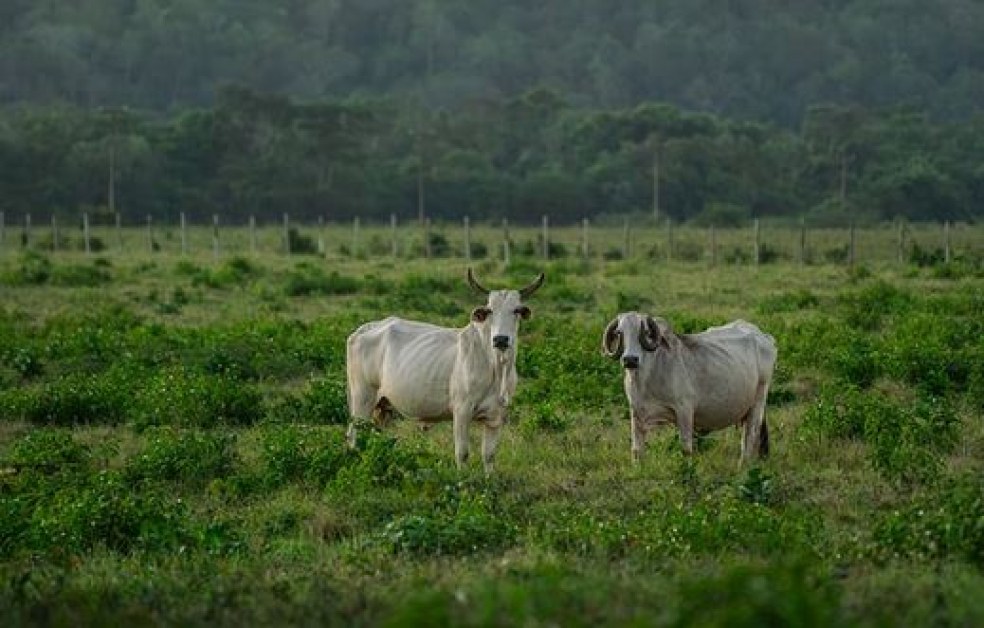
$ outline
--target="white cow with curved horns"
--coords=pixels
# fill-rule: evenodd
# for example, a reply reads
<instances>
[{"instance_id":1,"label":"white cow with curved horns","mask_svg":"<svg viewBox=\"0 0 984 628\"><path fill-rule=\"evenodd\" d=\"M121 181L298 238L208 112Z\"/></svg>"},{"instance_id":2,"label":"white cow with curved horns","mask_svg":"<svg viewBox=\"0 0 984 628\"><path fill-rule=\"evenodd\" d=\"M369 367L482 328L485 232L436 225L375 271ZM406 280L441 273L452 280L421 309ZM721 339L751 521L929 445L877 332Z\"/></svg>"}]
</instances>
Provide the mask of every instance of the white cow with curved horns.
<instances>
[{"instance_id":1,"label":"white cow with curved horns","mask_svg":"<svg viewBox=\"0 0 984 628\"><path fill-rule=\"evenodd\" d=\"M645 446L646 431L659 424L676 424L685 454L692 454L694 449L694 433L714 431L731 425L743 425L742 461L769 452L768 428L765 419L766 400L777 358L777 349L774 339L749 322L738 320L694 334L675 334L666 320L635 312L620 313L607 325L602 338L602 349L607 356L621 361L624 371L624 385L630 408L633 458L637 463Z\"/></svg>"},{"instance_id":2,"label":"white cow with curved horns","mask_svg":"<svg viewBox=\"0 0 984 628\"><path fill-rule=\"evenodd\" d=\"M489 290L478 283L470 267L466 276L470 287L487 296L487 305L473 309L470 323L463 328L449 328L393 317L363 324L347 338L347 377L349 410L353 420L348 429L349 443L355 444L356 420L372 418L377 425L386 424L395 410L401 414L427 423L452 419L456 460L460 468L468 459L468 427L473 420L482 421L484 426L482 449L485 471L491 472L501 429L507 418L508 408L517 386L516 357L519 320L529 318L531 311L523 302L543 284L543 272L531 283L519 290Z\"/></svg>"}]
</instances>

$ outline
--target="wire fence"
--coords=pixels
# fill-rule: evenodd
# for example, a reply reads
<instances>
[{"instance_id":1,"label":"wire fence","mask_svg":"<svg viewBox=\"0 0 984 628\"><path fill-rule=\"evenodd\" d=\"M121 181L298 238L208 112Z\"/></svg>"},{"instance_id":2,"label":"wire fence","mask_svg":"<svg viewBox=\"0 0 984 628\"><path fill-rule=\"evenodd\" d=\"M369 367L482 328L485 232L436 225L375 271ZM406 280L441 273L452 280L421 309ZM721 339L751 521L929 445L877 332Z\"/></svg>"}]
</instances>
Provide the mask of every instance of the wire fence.
<instances>
[{"instance_id":1,"label":"wire fence","mask_svg":"<svg viewBox=\"0 0 984 628\"><path fill-rule=\"evenodd\" d=\"M224 257L268 255L366 259L384 257L399 259L435 258L496 259L508 264L522 258L549 260L572 258L666 261L717 264L763 264L781 262L804 264L834 264L975 261L984 259L984 227L965 223L909 223L898 221L876 226L838 228L763 224L756 219L746 226L729 228L631 222L595 224L586 218L580 224L553 226L548 216L541 217L540 225L463 221L433 223L428 219L402 223L393 215L388 222L366 222L357 218L345 224L323 220L293 221L286 213L279 221L261 223L252 217L234 223L213 215L211 222L194 224L182 214L170 221L148 216L140 223L126 222L120 214L91 216L84 214L70 225L53 214L39 219L26 213L14 223L0 211L0 256L31 250L53 253L99 255L175 255Z\"/></svg>"}]
</instances>

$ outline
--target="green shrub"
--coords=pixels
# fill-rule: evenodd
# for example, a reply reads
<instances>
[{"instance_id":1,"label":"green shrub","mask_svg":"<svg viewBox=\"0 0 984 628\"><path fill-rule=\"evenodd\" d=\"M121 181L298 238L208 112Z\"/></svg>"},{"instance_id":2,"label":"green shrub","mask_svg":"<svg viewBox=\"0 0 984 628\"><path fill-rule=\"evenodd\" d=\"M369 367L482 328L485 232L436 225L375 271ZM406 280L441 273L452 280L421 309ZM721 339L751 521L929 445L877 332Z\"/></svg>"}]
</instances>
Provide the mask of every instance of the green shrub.
<instances>
[{"instance_id":1,"label":"green shrub","mask_svg":"<svg viewBox=\"0 0 984 628\"><path fill-rule=\"evenodd\" d=\"M952 408L941 398L920 398L910 403L899 403L876 391L863 391L856 387L835 383L824 388L815 404L808 410L802 427L833 438L859 438L868 444L868 455L872 465L888 477L909 481L926 481L939 471L942 465L942 455L951 450L956 440L959 421Z\"/></svg>"},{"instance_id":2,"label":"green shrub","mask_svg":"<svg viewBox=\"0 0 984 628\"><path fill-rule=\"evenodd\" d=\"M169 367L162 370L150 378L139 395L136 424L141 427L156 425L209 428L221 425L251 425L262 419L264 414L263 395L255 386L226 375L210 375L191 371L182 367Z\"/></svg>"},{"instance_id":3,"label":"green shrub","mask_svg":"<svg viewBox=\"0 0 984 628\"><path fill-rule=\"evenodd\" d=\"M297 422L318 424L322 423L344 425L349 421L346 382L339 379L321 379L310 382L306 390L297 395L288 395L281 399L271 410L271 418L276 422Z\"/></svg>"},{"instance_id":4,"label":"green shrub","mask_svg":"<svg viewBox=\"0 0 984 628\"><path fill-rule=\"evenodd\" d=\"M757 309L760 313L767 314L786 312L793 312L806 309L816 308L820 302L819 298L809 290L801 288L795 291L781 293L781 294L769 297L760 302Z\"/></svg>"},{"instance_id":5,"label":"green shrub","mask_svg":"<svg viewBox=\"0 0 984 628\"><path fill-rule=\"evenodd\" d=\"M234 435L194 431L180 431L167 427L151 429L146 435L147 441L141 452L127 460L126 475L134 479L176 481L200 485L214 478L221 478L230 474L238 461L233 447L235 439Z\"/></svg>"},{"instance_id":6,"label":"green shrub","mask_svg":"<svg viewBox=\"0 0 984 628\"><path fill-rule=\"evenodd\" d=\"M973 325L951 317L923 314L914 314L900 321L885 337L882 350L882 360L888 373L898 379L914 385L929 395L939 395L966 387L974 360L974 342L979 340L981 331Z\"/></svg>"},{"instance_id":7,"label":"green shrub","mask_svg":"<svg viewBox=\"0 0 984 628\"><path fill-rule=\"evenodd\" d=\"M317 244L313 238L309 236L300 233L297 228L291 227L288 231L288 241L291 254L303 254L316 255L320 253Z\"/></svg>"},{"instance_id":8,"label":"green shrub","mask_svg":"<svg viewBox=\"0 0 984 628\"><path fill-rule=\"evenodd\" d=\"M802 562L787 562L763 566L739 566L727 568L721 575L691 577L680 586L680 590L674 597L680 603L669 626L814 626L818 628L845 624L840 597L840 590L829 577L809 571Z\"/></svg>"},{"instance_id":9,"label":"green shrub","mask_svg":"<svg viewBox=\"0 0 984 628\"><path fill-rule=\"evenodd\" d=\"M835 383L822 388L816 401L807 411L802 426L808 430L812 430L829 438L861 438L865 432L865 423L869 405L867 397L857 386L844 383Z\"/></svg>"},{"instance_id":10,"label":"green shrub","mask_svg":"<svg viewBox=\"0 0 984 628\"><path fill-rule=\"evenodd\" d=\"M29 547L39 550L60 553L79 553L102 547L115 551L126 552L137 549L162 549L174 546L186 539L186 510L180 502L169 498L161 491L145 487L135 491L120 473L112 471L102 471L90 477L80 478L77 482L56 488L39 500L31 518Z\"/></svg>"},{"instance_id":11,"label":"green shrub","mask_svg":"<svg viewBox=\"0 0 984 628\"><path fill-rule=\"evenodd\" d=\"M342 432L331 429L290 425L286 426L270 426L264 429L261 447L261 465L263 482L270 486L279 486L289 482L303 481L322 486L336 477L342 468L356 464L359 455L346 446Z\"/></svg>"},{"instance_id":12,"label":"green shrub","mask_svg":"<svg viewBox=\"0 0 984 628\"><path fill-rule=\"evenodd\" d=\"M896 406L884 399L872 407L865 421L865 440L870 446L869 454L875 467L889 476L907 481L927 481L936 476L942 468L942 454L949 452L956 442L959 419L946 401L941 398L920 398L913 403L902 406Z\"/></svg>"},{"instance_id":13,"label":"green shrub","mask_svg":"<svg viewBox=\"0 0 984 628\"><path fill-rule=\"evenodd\" d=\"M110 273L101 267L95 266L73 265L57 265L51 268L50 281L52 285L75 287L85 286L92 287L108 283L111 279Z\"/></svg>"},{"instance_id":14,"label":"green shrub","mask_svg":"<svg viewBox=\"0 0 984 628\"><path fill-rule=\"evenodd\" d=\"M521 428L525 431L531 433L547 431L548 432L557 432L565 430L568 426L569 421L563 417L561 413L551 401L542 401L527 406L522 413Z\"/></svg>"},{"instance_id":15,"label":"green shrub","mask_svg":"<svg viewBox=\"0 0 984 628\"><path fill-rule=\"evenodd\" d=\"M34 250L27 250L20 256L19 263L14 269L7 272L2 278L3 282L12 285L38 285L46 283L50 279L52 268L52 263L48 257Z\"/></svg>"},{"instance_id":16,"label":"green shrub","mask_svg":"<svg viewBox=\"0 0 984 628\"><path fill-rule=\"evenodd\" d=\"M86 466L92 457L91 448L74 440L70 431L58 429L42 429L33 429L10 445L9 453L4 457L3 463L18 469L57 470L67 467Z\"/></svg>"},{"instance_id":17,"label":"green shrub","mask_svg":"<svg viewBox=\"0 0 984 628\"><path fill-rule=\"evenodd\" d=\"M130 387L132 383L123 371L116 370L111 372L95 374L84 373L64 375L31 388L16 391L7 397L8 409L12 416L31 423L58 426L70 426L80 424L116 424L124 422L130 415L133 402Z\"/></svg>"},{"instance_id":18,"label":"green shrub","mask_svg":"<svg viewBox=\"0 0 984 628\"><path fill-rule=\"evenodd\" d=\"M387 524L380 534L380 540L390 551L426 555L462 554L493 549L499 549L511 543L516 533L515 527L498 513L494 506L494 496L485 491L474 491L460 483L455 485L446 485L444 492L428 512L403 515Z\"/></svg>"},{"instance_id":19,"label":"green shrub","mask_svg":"<svg viewBox=\"0 0 984 628\"><path fill-rule=\"evenodd\" d=\"M341 275L337 270L327 274L319 267L306 263L300 263L291 271L287 275L283 283L285 295L293 297L317 295L347 295L357 293L360 287L359 279Z\"/></svg>"},{"instance_id":20,"label":"green shrub","mask_svg":"<svg viewBox=\"0 0 984 628\"><path fill-rule=\"evenodd\" d=\"M984 569L984 477L977 473L966 473L959 476L942 480L904 507L886 514L875 526L874 539L879 550L887 556L936 560L950 558L965 560Z\"/></svg>"}]
</instances>

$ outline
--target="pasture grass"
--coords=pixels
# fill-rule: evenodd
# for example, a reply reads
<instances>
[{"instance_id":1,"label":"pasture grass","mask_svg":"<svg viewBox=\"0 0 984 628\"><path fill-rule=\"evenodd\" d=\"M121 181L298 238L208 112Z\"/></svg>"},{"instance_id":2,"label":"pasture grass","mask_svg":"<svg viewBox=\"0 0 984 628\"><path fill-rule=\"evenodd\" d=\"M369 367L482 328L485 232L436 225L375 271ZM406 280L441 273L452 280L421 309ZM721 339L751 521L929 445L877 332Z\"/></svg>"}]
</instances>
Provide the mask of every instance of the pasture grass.
<instances>
[{"instance_id":1,"label":"pasture grass","mask_svg":"<svg viewBox=\"0 0 984 628\"><path fill-rule=\"evenodd\" d=\"M984 434L984 274L977 270L946 271L938 265L719 265L634 259L553 260L520 335L519 390L491 478L477 464L480 430L472 430L473 465L455 469L448 423L424 431L412 421L398 421L386 432L367 431L356 451L344 447L344 337L361 322L394 314L460 327L479 300L466 289L462 261L256 256L112 256L102 263L68 253L0 257L0 620L5 625L159 623L190 625L517 625L972 625L984 623ZM731 428L700 439L697 456L686 460L672 428L654 433L640 465L630 461L627 413L618 365L601 357L600 333L608 319L627 308L661 315L685 333L740 317L755 322L778 339L779 366L768 411L773 454L765 462L739 466L740 432ZM479 277L493 287L526 283L542 268L539 261L518 256L508 270L492 258L475 262ZM90 272L58 268L94 267L106 276L94 287ZM23 280L46 273L75 281Z\"/></svg>"}]
</instances>

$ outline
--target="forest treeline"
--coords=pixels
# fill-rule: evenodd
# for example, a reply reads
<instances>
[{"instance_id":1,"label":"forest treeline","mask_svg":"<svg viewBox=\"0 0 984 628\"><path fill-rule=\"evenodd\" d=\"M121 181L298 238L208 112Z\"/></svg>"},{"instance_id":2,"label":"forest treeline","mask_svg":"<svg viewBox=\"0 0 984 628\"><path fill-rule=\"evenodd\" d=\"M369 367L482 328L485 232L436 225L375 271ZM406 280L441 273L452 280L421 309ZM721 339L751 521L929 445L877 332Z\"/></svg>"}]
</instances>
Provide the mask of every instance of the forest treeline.
<instances>
[{"instance_id":1,"label":"forest treeline","mask_svg":"<svg viewBox=\"0 0 984 628\"><path fill-rule=\"evenodd\" d=\"M617 109L584 108L547 89L536 89L508 99L488 100L445 110L396 99L294 100L241 87L222 88L214 105L162 113L123 107L13 106L0 109L0 208L10 220L29 211L77 217L84 210L97 216L116 210L132 221L151 215L174 220L180 211L197 221L218 213L228 221L245 221L249 215L270 219L286 213L299 218L387 220L392 212L407 220L422 212L434 219L538 221L546 213L557 223L571 223L587 216L652 213L656 197L662 217L723 226L743 224L752 217L831 224L905 218L912 220L979 220L984 204L984 115L947 123L913 108L868 109L857 106L821 105L809 107L798 129L682 110L670 104L648 103Z\"/></svg>"},{"instance_id":2,"label":"forest treeline","mask_svg":"<svg viewBox=\"0 0 984 628\"><path fill-rule=\"evenodd\" d=\"M797 129L811 105L822 101L876 108L902 104L920 109L941 120L965 120L981 110L984 94L984 5L980 0L829 0L806 2L763 0L379 0L91 0L82 3L45 0L4 0L0 5L0 102L67 103L85 107L122 105L156 111L213 105L216 85L227 82L314 102L352 97L416 99L429 106L455 109L464 103L507 100L542 85L556 90L577 106L623 109L653 100L728 117L766 121Z\"/></svg>"}]
</instances>

